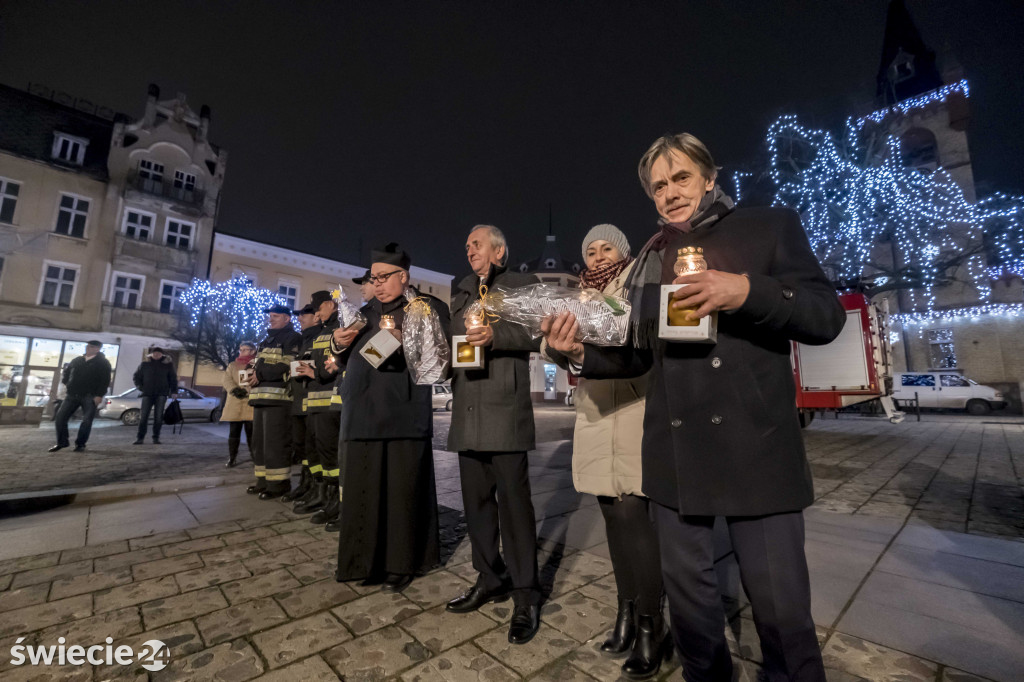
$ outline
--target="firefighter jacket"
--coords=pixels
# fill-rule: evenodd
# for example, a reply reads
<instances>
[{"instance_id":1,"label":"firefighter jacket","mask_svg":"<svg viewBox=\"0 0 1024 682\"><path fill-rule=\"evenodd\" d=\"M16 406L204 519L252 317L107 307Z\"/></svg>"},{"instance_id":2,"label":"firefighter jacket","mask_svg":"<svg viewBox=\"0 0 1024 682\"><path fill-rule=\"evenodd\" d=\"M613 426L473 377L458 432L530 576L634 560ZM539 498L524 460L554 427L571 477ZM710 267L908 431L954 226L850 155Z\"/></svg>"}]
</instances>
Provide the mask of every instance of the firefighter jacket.
<instances>
[{"instance_id":1,"label":"firefighter jacket","mask_svg":"<svg viewBox=\"0 0 1024 682\"><path fill-rule=\"evenodd\" d=\"M296 416L303 416L306 412L306 403L309 380L308 376L290 376L290 381L292 393L292 404L291 415ZM311 363L313 342L321 332L322 325L317 323L301 331L301 344L297 359Z\"/></svg>"},{"instance_id":2,"label":"firefighter jacket","mask_svg":"<svg viewBox=\"0 0 1024 682\"><path fill-rule=\"evenodd\" d=\"M333 333L339 326L338 316L336 312L323 323L321 332L312 344L312 360L314 369L315 378L308 383L307 409L309 413L325 412L331 410L332 403L336 400L340 401L335 389L335 380L340 372L334 371L329 371L326 366L327 358L331 356L331 340Z\"/></svg>"},{"instance_id":3,"label":"firefighter jacket","mask_svg":"<svg viewBox=\"0 0 1024 682\"><path fill-rule=\"evenodd\" d=\"M301 345L301 335L289 325L280 329L270 329L264 339L259 343L254 368L255 376L259 383L250 390L249 403L254 407L283 405L290 407L292 401L291 388L289 384L290 370L290 363L296 359Z\"/></svg>"}]
</instances>

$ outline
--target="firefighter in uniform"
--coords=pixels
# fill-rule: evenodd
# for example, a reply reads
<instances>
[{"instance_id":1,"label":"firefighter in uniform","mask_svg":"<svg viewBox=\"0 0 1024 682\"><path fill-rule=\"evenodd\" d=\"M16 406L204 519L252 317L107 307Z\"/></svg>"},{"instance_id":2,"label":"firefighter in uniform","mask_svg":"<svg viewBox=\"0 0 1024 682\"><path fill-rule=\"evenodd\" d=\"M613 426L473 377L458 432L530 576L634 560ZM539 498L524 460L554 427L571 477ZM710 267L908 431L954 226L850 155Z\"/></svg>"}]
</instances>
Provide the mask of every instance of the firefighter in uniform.
<instances>
[{"instance_id":1,"label":"firefighter in uniform","mask_svg":"<svg viewBox=\"0 0 1024 682\"><path fill-rule=\"evenodd\" d=\"M265 310L269 318L269 328L265 337L258 345L253 377L250 387L250 404L254 409L254 440L253 455L256 483L248 488L247 492L265 500L279 497L290 490L291 429L289 421L292 401L289 380L290 363L298 356L302 336L291 327L292 309L282 305L275 305Z\"/></svg>"},{"instance_id":2,"label":"firefighter in uniform","mask_svg":"<svg viewBox=\"0 0 1024 682\"><path fill-rule=\"evenodd\" d=\"M292 446L292 464L301 464L301 474L299 486L281 497L286 501L294 501L306 494L312 485L310 472L309 455L306 448L308 423L306 411L306 398L308 378L300 374L292 374L290 379L292 391L291 426ZM312 342L320 334L321 326L316 317L315 310L310 303L301 309L293 311L300 324L302 340L298 360L309 362L311 356Z\"/></svg>"},{"instance_id":3,"label":"firefighter in uniform","mask_svg":"<svg viewBox=\"0 0 1024 682\"><path fill-rule=\"evenodd\" d=\"M308 406L309 413L316 423L316 450L323 468L323 508L312 516L310 520L314 524L325 525L336 521L340 505L340 473L337 456L340 419L340 410L331 408L338 373L330 348L333 331L339 327L337 304L329 291L317 291L312 294L311 304L315 307L322 326L321 334L314 340L312 360L313 378L309 385Z\"/></svg>"}]
</instances>

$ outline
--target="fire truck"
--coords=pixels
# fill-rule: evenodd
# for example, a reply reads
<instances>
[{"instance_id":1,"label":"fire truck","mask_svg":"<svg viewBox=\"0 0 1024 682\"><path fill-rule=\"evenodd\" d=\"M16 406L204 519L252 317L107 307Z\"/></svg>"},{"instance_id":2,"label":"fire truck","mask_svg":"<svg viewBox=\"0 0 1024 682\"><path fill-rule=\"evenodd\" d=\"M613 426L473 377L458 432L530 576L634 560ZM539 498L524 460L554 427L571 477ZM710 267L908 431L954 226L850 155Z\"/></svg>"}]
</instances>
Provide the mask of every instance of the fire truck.
<instances>
[{"instance_id":1,"label":"fire truck","mask_svg":"<svg viewBox=\"0 0 1024 682\"><path fill-rule=\"evenodd\" d=\"M872 304L863 293L845 293L838 295L847 315L846 322L840 335L828 345L814 346L793 342L791 359L797 391L796 400L802 426L810 423L816 411L836 410L857 404L878 400L892 424L903 421L904 413L896 410L892 397L893 384L888 307L886 300L880 305Z\"/></svg>"}]
</instances>

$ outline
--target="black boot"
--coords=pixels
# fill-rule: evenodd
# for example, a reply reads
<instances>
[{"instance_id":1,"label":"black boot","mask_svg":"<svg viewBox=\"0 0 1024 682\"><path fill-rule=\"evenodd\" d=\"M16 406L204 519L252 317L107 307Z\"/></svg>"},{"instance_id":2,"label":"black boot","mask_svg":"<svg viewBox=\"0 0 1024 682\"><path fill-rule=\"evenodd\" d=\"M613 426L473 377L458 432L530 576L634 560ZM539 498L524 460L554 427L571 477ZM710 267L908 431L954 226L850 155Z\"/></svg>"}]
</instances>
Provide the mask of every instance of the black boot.
<instances>
[{"instance_id":1,"label":"black boot","mask_svg":"<svg viewBox=\"0 0 1024 682\"><path fill-rule=\"evenodd\" d=\"M316 482L312 489L313 495L308 498L306 502L300 503L293 508L293 512L297 514L308 514L321 511L327 502L326 495L326 483L322 480Z\"/></svg>"},{"instance_id":2,"label":"black boot","mask_svg":"<svg viewBox=\"0 0 1024 682\"><path fill-rule=\"evenodd\" d=\"M305 491L294 500L293 512L295 512L297 508L313 500L317 499L318 495L318 484L319 482L314 475L309 474L307 487Z\"/></svg>"},{"instance_id":3,"label":"black boot","mask_svg":"<svg viewBox=\"0 0 1024 682\"><path fill-rule=\"evenodd\" d=\"M240 442L240 438L228 438L229 454L229 458L225 466L230 468L235 466Z\"/></svg>"},{"instance_id":4,"label":"black boot","mask_svg":"<svg viewBox=\"0 0 1024 682\"><path fill-rule=\"evenodd\" d=\"M340 507L340 499L336 482L333 481L326 484L325 494L329 496L322 510L313 515L310 520L312 524L323 525L335 519L338 515Z\"/></svg>"},{"instance_id":5,"label":"black boot","mask_svg":"<svg viewBox=\"0 0 1024 682\"><path fill-rule=\"evenodd\" d=\"M618 612L615 624L610 635L600 647L600 651L607 656L616 657L623 655L632 647L636 634L636 612L634 600L618 597Z\"/></svg>"},{"instance_id":6,"label":"black boot","mask_svg":"<svg viewBox=\"0 0 1024 682\"><path fill-rule=\"evenodd\" d=\"M671 658L672 648L672 639L661 615L639 615L637 619L637 632L630 656L623 665L621 669L624 676L631 680L646 680L658 674L663 661Z\"/></svg>"},{"instance_id":7,"label":"black boot","mask_svg":"<svg viewBox=\"0 0 1024 682\"><path fill-rule=\"evenodd\" d=\"M304 468L301 471L300 481L298 486L281 497L282 501L289 502L295 501L303 495L308 490L309 480L308 469Z\"/></svg>"}]
</instances>

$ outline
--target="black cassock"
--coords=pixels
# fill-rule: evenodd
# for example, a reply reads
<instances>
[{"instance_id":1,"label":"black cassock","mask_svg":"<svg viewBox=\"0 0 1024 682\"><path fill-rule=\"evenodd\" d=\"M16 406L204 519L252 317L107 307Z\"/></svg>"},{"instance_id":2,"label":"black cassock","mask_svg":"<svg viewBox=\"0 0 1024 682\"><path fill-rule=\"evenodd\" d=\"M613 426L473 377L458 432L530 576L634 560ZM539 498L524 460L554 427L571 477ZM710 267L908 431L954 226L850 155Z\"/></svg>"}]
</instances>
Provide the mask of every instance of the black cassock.
<instances>
[{"instance_id":1,"label":"black cassock","mask_svg":"<svg viewBox=\"0 0 1024 682\"><path fill-rule=\"evenodd\" d=\"M358 352L378 331L381 314L392 315L401 329L406 301L403 297L385 305L374 299L361 309L369 322L347 351L337 357L345 366L345 378L341 385L342 405L340 442L345 453L337 579L343 581L394 574L409 575L424 572L439 563L438 517L432 454L432 387L415 385L401 348L376 369ZM450 329L449 308L437 298L422 294L439 316L447 339Z\"/></svg>"}]
</instances>

